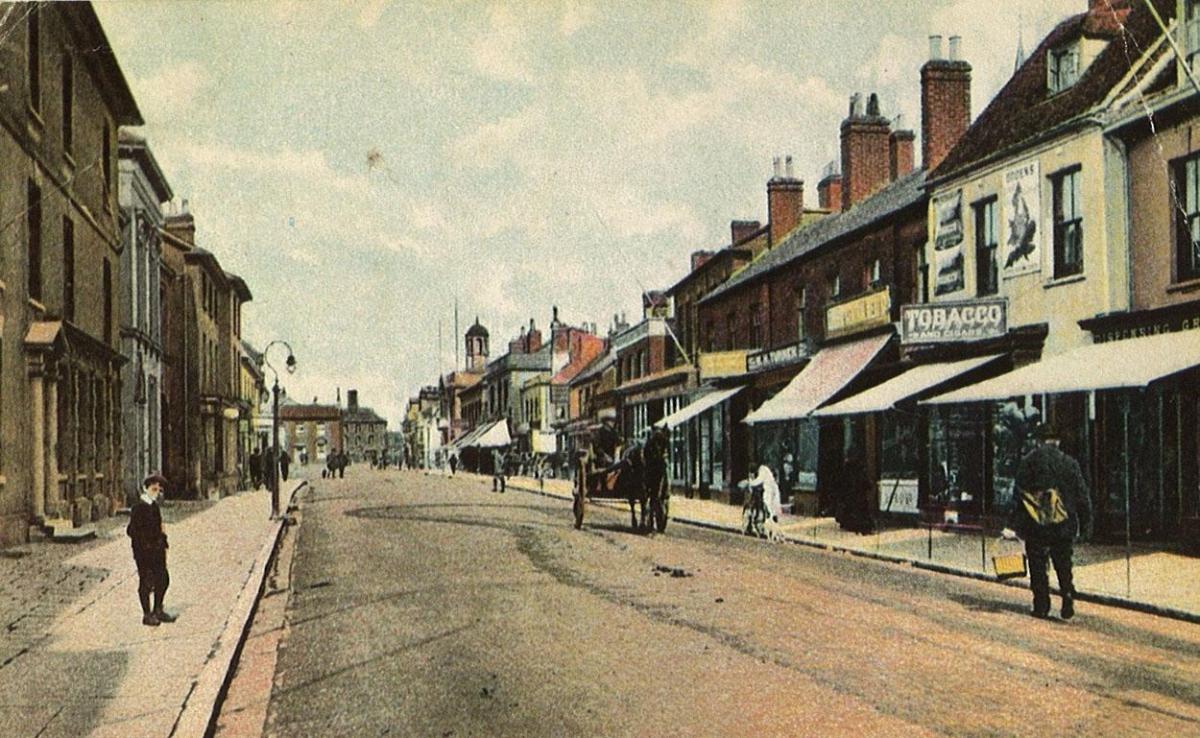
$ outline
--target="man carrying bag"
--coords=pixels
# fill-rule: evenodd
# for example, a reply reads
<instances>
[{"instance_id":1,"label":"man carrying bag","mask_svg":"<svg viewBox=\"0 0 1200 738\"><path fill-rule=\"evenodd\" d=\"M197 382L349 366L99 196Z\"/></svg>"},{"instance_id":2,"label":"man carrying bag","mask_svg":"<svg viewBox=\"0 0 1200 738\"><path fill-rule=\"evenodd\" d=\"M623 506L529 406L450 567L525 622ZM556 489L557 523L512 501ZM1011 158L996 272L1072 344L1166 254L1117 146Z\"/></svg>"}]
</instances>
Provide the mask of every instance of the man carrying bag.
<instances>
[{"instance_id":1,"label":"man carrying bag","mask_svg":"<svg viewBox=\"0 0 1200 738\"><path fill-rule=\"evenodd\" d=\"M1049 617L1050 604L1048 564L1053 562L1062 599L1060 615L1066 621L1074 616L1074 590L1072 568L1073 540L1081 532L1088 536L1091 526L1091 503L1088 490L1078 463L1058 448L1059 438L1054 429L1045 424L1038 428L1039 445L1021 460L1016 473L1014 501L1003 536L1010 540L1018 537L1024 540L1033 599L1032 617L1043 618Z\"/></svg>"}]
</instances>

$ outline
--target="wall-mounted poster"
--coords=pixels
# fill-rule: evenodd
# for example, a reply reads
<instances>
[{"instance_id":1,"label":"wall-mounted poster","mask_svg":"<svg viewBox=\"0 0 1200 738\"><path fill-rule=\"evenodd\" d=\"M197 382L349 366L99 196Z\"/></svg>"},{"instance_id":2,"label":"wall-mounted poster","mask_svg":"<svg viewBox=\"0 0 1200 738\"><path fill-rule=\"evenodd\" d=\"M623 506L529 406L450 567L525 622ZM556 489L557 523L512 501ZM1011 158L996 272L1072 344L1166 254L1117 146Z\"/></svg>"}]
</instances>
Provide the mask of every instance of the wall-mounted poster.
<instances>
[{"instance_id":1,"label":"wall-mounted poster","mask_svg":"<svg viewBox=\"0 0 1200 738\"><path fill-rule=\"evenodd\" d=\"M937 197L932 201L936 218L934 267L936 271L935 296L957 292L964 288L964 268L962 247L963 237L962 191L960 189Z\"/></svg>"},{"instance_id":2,"label":"wall-mounted poster","mask_svg":"<svg viewBox=\"0 0 1200 738\"><path fill-rule=\"evenodd\" d=\"M1038 161L1034 160L1004 172L1004 208L1005 212L1002 257L1001 265L1004 276L1012 276L1040 271L1041 266L1039 221L1040 217L1040 170Z\"/></svg>"}]
</instances>

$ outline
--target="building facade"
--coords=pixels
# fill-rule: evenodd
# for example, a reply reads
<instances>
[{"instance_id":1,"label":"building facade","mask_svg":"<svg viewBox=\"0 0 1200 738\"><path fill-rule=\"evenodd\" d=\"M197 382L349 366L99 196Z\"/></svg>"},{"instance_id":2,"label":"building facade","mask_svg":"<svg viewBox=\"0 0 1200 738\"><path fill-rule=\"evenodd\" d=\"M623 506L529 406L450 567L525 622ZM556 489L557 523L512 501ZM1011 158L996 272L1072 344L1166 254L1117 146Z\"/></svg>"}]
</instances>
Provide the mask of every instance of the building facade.
<instances>
[{"instance_id":1,"label":"building facade","mask_svg":"<svg viewBox=\"0 0 1200 738\"><path fill-rule=\"evenodd\" d=\"M387 422L370 408L359 405L357 389L350 389L347 393L347 406L342 413L342 419L344 450L354 462L380 463L388 453Z\"/></svg>"},{"instance_id":2,"label":"building facade","mask_svg":"<svg viewBox=\"0 0 1200 738\"><path fill-rule=\"evenodd\" d=\"M6 92L0 102L0 159L6 164L0 176L0 217L9 227L1 278L6 286L0 301L0 342L8 359L0 368L0 393L5 399L0 417L0 545L27 541L32 524L81 525L123 506L122 473L119 306L120 224L117 130L121 125L142 125L141 115L90 3L34 4L21 13L6 13L0 41L6 60L0 78Z\"/></svg>"},{"instance_id":3,"label":"building facade","mask_svg":"<svg viewBox=\"0 0 1200 738\"><path fill-rule=\"evenodd\" d=\"M121 128L119 135L119 195L123 228L121 260L121 348L126 360L122 368L123 476L126 499L133 499L140 491L140 483L148 474L162 470L162 448L163 342L162 336L161 242L159 233L163 223L162 205L172 199L172 191L151 150L142 137Z\"/></svg>"}]
</instances>

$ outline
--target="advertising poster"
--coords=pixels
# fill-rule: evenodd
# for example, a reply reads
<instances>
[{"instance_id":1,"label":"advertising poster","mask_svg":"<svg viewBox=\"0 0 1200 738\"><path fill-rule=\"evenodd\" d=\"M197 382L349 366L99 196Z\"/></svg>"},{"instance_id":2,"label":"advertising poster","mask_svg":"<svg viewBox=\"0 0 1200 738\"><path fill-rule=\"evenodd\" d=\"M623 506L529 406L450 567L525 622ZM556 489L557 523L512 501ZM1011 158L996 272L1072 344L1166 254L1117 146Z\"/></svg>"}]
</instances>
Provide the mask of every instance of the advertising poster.
<instances>
[{"instance_id":1,"label":"advertising poster","mask_svg":"<svg viewBox=\"0 0 1200 738\"><path fill-rule=\"evenodd\" d=\"M1041 258L1039 246L1041 235L1039 226L1040 212L1040 164L1034 159L1004 173L1004 231L1001 235L1001 267L1003 275L1007 277L1039 271L1041 267Z\"/></svg>"},{"instance_id":2,"label":"advertising poster","mask_svg":"<svg viewBox=\"0 0 1200 738\"><path fill-rule=\"evenodd\" d=\"M963 237L963 197L961 189L934 199L933 204L936 217L934 266L936 272L935 295L943 295L953 293L964 289L964 259L962 249Z\"/></svg>"}]
</instances>

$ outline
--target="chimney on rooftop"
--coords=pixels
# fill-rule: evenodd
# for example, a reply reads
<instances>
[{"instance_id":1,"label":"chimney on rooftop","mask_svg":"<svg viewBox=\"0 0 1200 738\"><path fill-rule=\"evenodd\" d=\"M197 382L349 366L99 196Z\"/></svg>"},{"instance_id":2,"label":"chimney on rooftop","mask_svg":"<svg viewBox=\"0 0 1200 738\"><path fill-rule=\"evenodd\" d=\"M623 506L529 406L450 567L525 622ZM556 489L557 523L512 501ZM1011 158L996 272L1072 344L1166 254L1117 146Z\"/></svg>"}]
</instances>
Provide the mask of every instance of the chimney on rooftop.
<instances>
[{"instance_id":1,"label":"chimney on rooftop","mask_svg":"<svg viewBox=\"0 0 1200 738\"><path fill-rule=\"evenodd\" d=\"M358 394L356 389L349 389L347 393L347 406L349 410L353 411L358 409Z\"/></svg>"},{"instance_id":2,"label":"chimney on rooftop","mask_svg":"<svg viewBox=\"0 0 1200 738\"><path fill-rule=\"evenodd\" d=\"M715 252L704 250L693 251L691 255L691 271L694 271L700 267L710 259L714 254Z\"/></svg>"},{"instance_id":3,"label":"chimney on rooftop","mask_svg":"<svg viewBox=\"0 0 1200 738\"><path fill-rule=\"evenodd\" d=\"M761 223L756 220L731 220L731 245L737 245L746 239L761 228Z\"/></svg>"},{"instance_id":4,"label":"chimney on rooftop","mask_svg":"<svg viewBox=\"0 0 1200 738\"><path fill-rule=\"evenodd\" d=\"M880 114L878 98L873 92L869 97L865 115L861 111L861 95L855 93L850 100L850 115L841 123L842 197L841 209L845 210L867 198L887 183L889 179L890 137L890 122Z\"/></svg>"},{"instance_id":5,"label":"chimney on rooftop","mask_svg":"<svg viewBox=\"0 0 1200 738\"><path fill-rule=\"evenodd\" d=\"M941 36L930 36L930 46L931 58L921 67L921 92L923 153L922 168L930 172L941 163L968 127L970 123L971 102L970 98L971 66L960 58L961 39L956 35L950 38L951 59L941 59Z\"/></svg>"},{"instance_id":6,"label":"chimney on rooftop","mask_svg":"<svg viewBox=\"0 0 1200 738\"><path fill-rule=\"evenodd\" d=\"M795 178L792 157L788 154L784 171L780 172L780 158L774 157L774 176L769 180L767 188L768 205L769 242L772 247L782 241L787 234L800 224L803 211L803 181Z\"/></svg>"},{"instance_id":7,"label":"chimney on rooftop","mask_svg":"<svg viewBox=\"0 0 1200 738\"><path fill-rule=\"evenodd\" d=\"M910 173L914 168L914 147L915 135L913 131L903 128L903 115L897 115L893 122L894 129L890 135L889 144L889 160L890 180L893 181Z\"/></svg>"},{"instance_id":8,"label":"chimney on rooftop","mask_svg":"<svg viewBox=\"0 0 1200 738\"><path fill-rule=\"evenodd\" d=\"M824 170L822 178L818 184L818 206L824 210L840 210L841 206L842 178L838 167L838 163L835 159L829 163Z\"/></svg>"}]
</instances>

